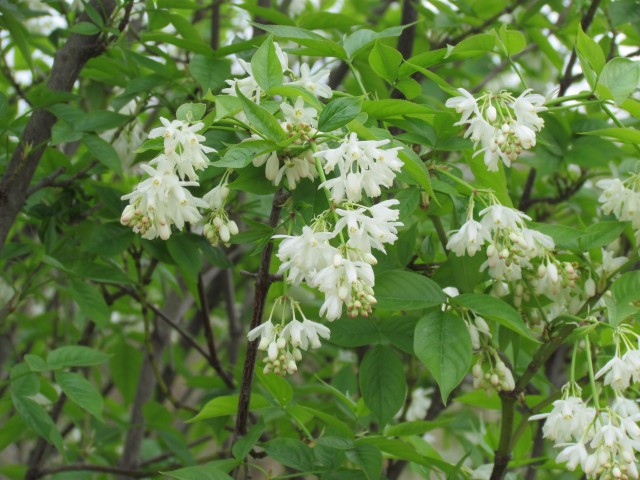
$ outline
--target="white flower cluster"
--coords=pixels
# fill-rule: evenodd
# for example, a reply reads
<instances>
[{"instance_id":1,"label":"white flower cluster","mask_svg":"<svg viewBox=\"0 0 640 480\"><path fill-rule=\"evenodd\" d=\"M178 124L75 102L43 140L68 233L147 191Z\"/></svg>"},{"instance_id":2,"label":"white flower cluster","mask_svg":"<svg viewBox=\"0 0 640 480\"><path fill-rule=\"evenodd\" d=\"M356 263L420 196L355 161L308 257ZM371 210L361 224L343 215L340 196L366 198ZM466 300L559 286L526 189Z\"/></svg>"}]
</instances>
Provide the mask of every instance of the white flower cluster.
<instances>
[{"instance_id":1,"label":"white flower cluster","mask_svg":"<svg viewBox=\"0 0 640 480\"><path fill-rule=\"evenodd\" d=\"M135 233L140 233L144 239L153 239L159 237L165 240L170 237L172 224L181 230L187 222L193 224L203 220L198 208L211 209L212 213L203 230L204 235L215 245L221 240L225 243L229 241L230 236L238 233L238 228L233 220L229 220L223 208L229 193L224 175L222 184L210 191L203 199L193 196L186 187L199 185L197 172L205 169L210 164L206 154L216 151L202 144L206 137L197 133L204 128L204 123L198 122L192 125L185 121L176 120L170 121L161 117L163 126L152 130L148 138L163 138L163 152L151 161L149 165L141 165L142 170L149 174L149 178L140 182L132 192L120 198L129 201L121 216L121 223L131 227Z\"/></svg>"},{"instance_id":2,"label":"white flower cluster","mask_svg":"<svg viewBox=\"0 0 640 480\"><path fill-rule=\"evenodd\" d=\"M289 75L291 79L285 83L289 86L298 86L319 97L330 98L333 93L330 87L325 83L329 76L330 70L326 69L322 69L312 73L310 66L304 63L300 65L300 73L297 77L289 68L288 56L276 42L274 42L275 51L281 67L283 71ZM236 96L236 87L249 99L259 104L262 97L265 93L258 84L253 75L251 64L248 63L241 59L237 59L247 76L240 79L232 79L225 81L229 86L221 91L232 96Z\"/></svg>"},{"instance_id":3,"label":"white flower cluster","mask_svg":"<svg viewBox=\"0 0 640 480\"><path fill-rule=\"evenodd\" d=\"M485 371L483 367L483 361L484 354L479 356L477 361L472 368L473 384L474 388L483 388L488 389L492 388L498 391L511 391L515 389L515 381L512 372L493 349L489 349L486 355L488 362L489 368Z\"/></svg>"},{"instance_id":4,"label":"white flower cluster","mask_svg":"<svg viewBox=\"0 0 640 480\"><path fill-rule=\"evenodd\" d=\"M279 185L286 177L288 189L294 190L301 179L307 178L313 181L317 176L312 150L306 148L296 152L296 148L309 140L316 134L317 118L317 110L311 107L305 107L303 97L298 97L293 107L284 101L280 107L285 120L279 123L287 135L295 138L291 148L278 152L276 151L262 155L258 155L252 162L254 166L259 167L265 165L265 177L275 185ZM256 134L251 139L259 139Z\"/></svg>"},{"instance_id":5,"label":"white flower cluster","mask_svg":"<svg viewBox=\"0 0 640 480\"><path fill-rule=\"evenodd\" d=\"M273 238L283 238L278 250L277 256L282 262L278 273L284 273L287 283L298 284L303 281L325 294L325 300L319 312L332 322L342 315L342 307L346 304L348 315L354 317L359 315L368 316L376 302L373 290L375 281L372 265L378 263L371 250L376 249L384 252L384 243L393 244L397 238L397 227L402 224L397 221L400 211L389 208L400 203L396 200L387 200L370 207L345 202L335 210L338 219L331 230L326 218L330 212L326 212L317 219L311 227L305 225L300 236L286 236L278 235ZM342 244L338 247L331 245L330 240L341 236Z\"/></svg>"},{"instance_id":6,"label":"white flower cluster","mask_svg":"<svg viewBox=\"0 0 640 480\"><path fill-rule=\"evenodd\" d=\"M382 187L389 188L392 184L396 174L401 168L403 164L398 158L399 147L384 150L378 148L389 143L389 139L378 141L359 141L356 133L351 133L338 148L317 152L316 156L325 160L324 167L325 174L332 172L337 168L338 176L328 180L321 185L331 191L331 197L334 202L342 202L345 198L352 202L359 202L364 194L369 197L374 198L380 196Z\"/></svg>"},{"instance_id":7,"label":"white flower cluster","mask_svg":"<svg viewBox=\"0 0 640 480\"><path fill-rule=\"evenodd\" d=\"M526 227L525 222L532 220L527 215L515 209L495 203L480 211L481 218L479 222L473 219L473 208L469 209L467 222L456 232L451 236L446 247L457 255L462 256L466 253L473 256L487 244L486 253L488 258L481 267L484 271L487 267L491 276L497 280L515 281L522 279L522 268L532 268L531 260L546 255L555 246L552 238L540 232Z\"/></svg>"},{"instance_id":8,"label":"white flower cluster","mask_svg":"<svg viewBox=\"0 0 640 480\"><path fill-rule=\"evenodd\" d=\"M469 92L460 87L461 96L451 98L446 102L446 106L453 109L462 114L461 119L456 125L468 124L469 127L464 137L470 137L476 147L481 146L476 155L484 152L484 162L489 171L497 171L500 160L508 167L524 151L536 146L536 134L544 125L543 119L538 116L539 112L546 110L544 106L545 98L541 95L530 93L531 89L526 90L519 97L514 98L510 92L502 91L497 94L485 93L477 99Z\"/></svg>"},{"instance_id":9,"label":"white flower cluster","mask_svg":"<svg viewBox=\"0 0 640 480\"><path fill-rule=\"evenodd\" d=\"M529 301L532 294L543 295L554 301L542 308L548 319L554 318L565 311L573 312L579 310L585 300L595 294L593 280L582 282L580 274L575 263L559 261L551 252L555 247L553 239L547 235L527 227L525 222L530 221L530 217L515 209L498 204L494 198L490 199L492 204L480 212L480 221L473 220L473 197L471 199L466 222L450 236L446 247L458 256L468 254L472 256L484 248L488 259L480 266L482 270L487 269L491 277L498 281L493 284L493 295L503 296L512 291L515 306L520 307L523 301ZM538 307L531 310L531 317L536 323L540 320Z\"/></svg>"},{"instance_id":10,"label":"white flower cluster","mask_svg":"<svg viewBox=\"0 0 640 480\"><path fill-rule=\"evenodd\" d=\"M544 437L556 442L555 446L561 449L556 458L557 463L566 463L566 467L572 471L579 465L588 479L638 479L638 470L636 464L636 452L640 451L640 427L636 424L640 419L640 409L635 401L617 395L611 406L600 410L587 406L579 396L579 388L575 387L572 393L565 387L563 398L554 402L552 412L532 416L529 420L545 419L543 430Z\"/></svg>"},{"instance_id":11,"label":"white flower cluster","mask_svg":"<svg viewBox=\"0 0 640 480\"><path fill-rule=\"evenodd\" d=\"M640 337L627 326L621 325L614 330L615 354L596 374L596 379L600 378L604 375L604 384L612 387L615 391L620 393L627 389L631 383L640 383ZM622 354L623 347L626 351Z\"/></svg>"},{"instance_id":12,"label":"white flower cluster","mask_svg":"<svg viewBox=\"0 0 640 480\"><path fill-rule=\"evenodd\" d=\"M603 190L603 192L598 199L602 204L602 211L606 214L613 214L619 221L630 221L635 231L636 242L640 242L640 190L640 175L633 175L624 182L618 179L604 179L597 182L596 186Z\"/></svg>"},{"instance_id":13,"label":"white flower cluster","mask_svg":"<svg viewBox=\"0 0 640 480\"><path fill-rule=\"evenodd\" d=\"M226 245L230 240L231 236L238 234L239 230L235 221L229 218L227 213L224 207L230 192L226 182L226 177L223 177L223 181L204 196L203 199L211 210L208 219L203 228L203 234L213 246L217 246L221 240Z\"/></svg>"},{"instance_id":14,"label":"white flower cluster","mask_svg":"<svg viewBox=\"0 0 640 480\"><path fill-rule=\"evenodd\" d=\"M298 370L296 362L302 359L301 349L305 351L309 348L316 349L321 346L320 338L330 339L330 331L325 325L306 319L298 303L289 297L279 297L274 303L269 319L249 332L248 339L254 341L260 338L258 349L267 352L267 356L263 360L265 364L264 373L273 373L281 375L292 374ZM275 325L271 322L276 305L280 305L284 308L291 311L292 318L285 326L284 321ZM301 315L302 321L296 319L296 311ZM283 312L283 321L285 316Z\"/></svg>"}]
</instances>

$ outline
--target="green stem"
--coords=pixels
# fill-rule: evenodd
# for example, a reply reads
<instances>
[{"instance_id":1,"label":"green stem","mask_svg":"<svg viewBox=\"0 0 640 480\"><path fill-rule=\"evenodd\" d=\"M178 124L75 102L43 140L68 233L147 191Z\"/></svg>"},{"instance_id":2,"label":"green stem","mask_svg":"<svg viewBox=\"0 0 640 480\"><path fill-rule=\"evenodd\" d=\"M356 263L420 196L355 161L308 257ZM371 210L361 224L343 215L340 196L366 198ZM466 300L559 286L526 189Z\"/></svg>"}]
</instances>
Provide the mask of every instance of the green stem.
<instances>
[{"instance_id":1,"label":"green stem","mask_svg":"<svg viewBox=\"0 0 640 480\"><path fill-rule=\"evenodd\" d=\"M460 185L467 189L468 193L472 193L478 190L467 182L452 174L445 169L447 167L442 167L437 169L437 172L449 178Z\"/></svg>"},{"instance_id":2,"label":"green stem","mask_svg":"<svg viewBox=\"0 0 640 480\"><path fill-rule=\"evenodd\" d=\"M588 100L586 101L574 104L558 106L559 107L551 107L546 110L549 112L555 112L572 109L582 106L601 103L600 100Z\"/></svg>"},{"instance_id":3,"label":"green stem","mask_svg":"<svg viewBox=\"0 0 640 480\"><path fill-rule=\"evenodd\" d=\"M600 411L599 397L595 382L595 377L594 375L593 364L590 341L588 334L585 337L585 345L587 356L588 369L590 385L592 390L592 394L596 410Z\"/></svg>"},{"instance_id":4,"label":"green stem","mask_svg":"<svg viewBox=\"0 0 640 480\"><path fill-rule=\"evenodd\" d=\"M363 84L358 72L357 71L351 62L347 62L350 69L362 93L366 98L368 95L367 91Z\"/></svg>"},{"instance_id":5,"label":"green stem","mask_svg":"<svg viewBox=\"0 0 640 480\"><path fill-rule=\"evenodd\" d=\"M545 102L545 106L549 107L550 106L566 102L566 101L579 100L586 100L592 97L592 93L588 92L572 95L560 97L553 99L551 99Z\"/></svg>"},{"instance_id":6,"label":"green stem","mask_svg":"<svg viewBox=\"0 0 640 480\"><path fill-rule=\"evenodd\" d=\"M624 125L615 115L608 107L603 101L601 104L602 109L613 122L620 128L626 128ZM634 148L640 153L640 147L637 143L633 143Z\"/></svg>"},{"instance_id":7,"label":"green stem","mask_svg":"<svg viewBox=\"0 0 640 480\"><path fill-rule=\"evenodd\" d=\"M436 215L428 215L433 224L441 244L446 254L448 255L447 245L448 241L447 235L445 231L440 217Z\"/></svg>"},{"instance_id":8,"label":"green stem","mask_svg":"<svg viewBox=\"0 0 640 480\"><path fill-rule=\"evenodd\" d=\"M515 63L510 56L507 56L507 60L508 62L519 78L523 86L524 86L525 90L528 89L527 83L526 82L519 69Z\"/></svg>"}]
</instances>

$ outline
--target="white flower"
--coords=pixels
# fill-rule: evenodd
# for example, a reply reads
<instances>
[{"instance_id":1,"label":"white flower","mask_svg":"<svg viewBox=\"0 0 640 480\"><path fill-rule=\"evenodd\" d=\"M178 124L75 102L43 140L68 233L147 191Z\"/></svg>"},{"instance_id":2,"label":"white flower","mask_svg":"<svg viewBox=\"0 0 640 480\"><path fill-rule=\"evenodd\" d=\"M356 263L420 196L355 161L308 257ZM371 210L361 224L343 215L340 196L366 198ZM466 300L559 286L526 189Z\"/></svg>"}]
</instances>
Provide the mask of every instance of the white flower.
<instances>
[{"instance_id":1,"label":"white flower","mask_svg":"<svg viewBox=\"0 0 640 480\"><path fill-rule=\"evenodd\" d=\"M276 337L277 331L270 319L248 332L247 337L249 341L254 341L260 337L259 350L266 350L269 344L275 341Z\"/></svg>"},{"instance_id":2,"label":"white flower","mask_svg":"<svg viewBox=\"0 0 640 480\"><path fill-rule=\"evenodd\" d=\"M315 128L317 125L317 112L315 108L304 106L304 101L302 97L298 97L293 107L285 102L281 103L280 107L286 121L294 124L305 123L310 125Z\"/></svg>"},{"instance_id":3,"label":"white flower","mask_svg":"<svg viewBox=\"0 0 640 480\"><path fill-rule=\"evenodd\" d=\"M536 137L535 133L532 129L525 125L521 124L516 124L514 127L514 131L516 136L521 143L522 147L526 149L529 149L536 145Z\"/></svg>"},{"instance_id":4,"label":"white flower","mask_svg":"<svg viewBox=\"0 0 640 480\"><path fill-rule=\"evenodd\" d=\"M615 390L622 391L628 388L630 384L632 373L631 367L621 358L616 355L597 372L595 378L597 379L605 375L604 384L609 385Z\"/></svg>"},{"instance_id":5,"label":"white flower","mask_svg":"<svg viewBox=\"0 0 640 480\"><path fill-rule=\"evenodd\" d=\"M538 112L547 110L547 108L543 106L545 102L545 97L538 94L531 94L532 89L527 89L518 97L514 101L512 105L514 112L515 112L518 123L520 123L539 130L544 126L544 120L537 115Z\"/></svg>"},{"instance_id":6,"label":"white flower","mask_svg":"<svg viewBox=\"0 0 640 480\"><path fill-rule=\"evenodd\" d=\"M462 114L460 121L454 125L460 125L466 122L473 113L480 117L480 114L477 102L474 96L466 90L462 88L458 88L458 91L463 95L456 97L452 97L446 101L445 106L449 108L454 108L456 112Z\"/></svg>"},{"instance_id":7,"label":"white flower","mask_svg":"<svg viewBox=\"0 0 640 480\"><path fill-rule=\"evenodd\" d=\"M201 144L206 138L196 133L204 128L204 123L200 122L190 125L186 122L177 120L171 121L160 117L163 127L154 128L149 134L149 138L164 137L164 154L160 155L149 163L157 165L160 171L176 171L181 179L187 178L193 181L198 179L196 171L203 170L209 165L209 161L205 154L215 152L214 149Z\"/></svg>"},{"instance_id":8,"label":"white flower","mask_svg":"<svg viewBox=\"0 0 640 480\"><path fill-rule=\"evenodd\" d=\"M614 259L614 252L604 249L602 251L602 264L595 269L598 275L602 277L609 277L613 273L622 267L628 260L628 258L624 256L616 257Z\"/></svg>"},{"instance_id":9,"label":"white flower","mask_svg":"<svg viewBox=\"0 0 640 480\"><path fill-rule=\"evenodd\" d=\"M366 253L370 253L372 248L385 252L384 243L393 244L397 239L397 227L402 226L402 222L396 221L399 216L399 211L389 208L389 206L398 205L399 201L394 199L381 202L369 208L361 207L354 210L336 209L336 213L340 217L335 226L334 233L336 234L346 227L349 237L348 244Z\"/></svg>"},{"instance_id":10,"label":"white flower","mask_svg":"<svg viewBox=\"0 0 640 480\"><path fill-rule=\"evenodd\" d=\"M603 212L607 214L612 213L617 217L621 217L622 207L628 197L628 190L620 179L615 178L601 180L596 183L597 187L603 190L603 192L597 200L602 203Z\"/></svg>"},{"instance_id":11,"label":"white flower","mask_svg":"<svg viewBox=\"0 0 640 480\"><path fill-rule=\"evenodd\" d=\"M222 93L232 96L237 97L236 88L246 97L256 103L260 103L260 99L263 92L253 76L251 66L250 64L241 59L237 59L242 68L248 76L241 79L229 79L225 82L230 86L222 90Z\"/></svg>"},{"instance_id":12,"label":"white flower","mask_svg":"<svg viewBox=\"0 0 640 480\"><path fill-rule=\"evenodd\" d=\"M181 230L186 222L195 223L202 219L197 207L206 208L207 204L202 200L193 196L184 186L198 186L196 182L181 181L178 176L171 172L163 172L146 165L140 167L151 177L139 183L134 191L121 197L122 200L130 200L130 205L122 212L121 223L132 227L134 232L142 234L143 238L152 239L158 236L166 240L171 234L171 225L175 224Z\"/></svg>"},{"instance_id":13,"label":"white flower","mask_svg":"<svg viewBox=\"0 0 640 480\"><path fill-rule=\"evenodd\" d=\"M320 337L326 339L330 339L330 329L319 323L311 321L305 318L302 322L294 319L286 325L282 331L281 336L289 341L292 346L301 348L302 350L306 350L310 347L316 349L321 346Z\"/></svg>"},{"instance_id":14,"label":"white flower","mask_svg":"<svg viewBox=\"0 0 640 480\"><path fill-rule=\"evenodd\" d=\"M490 230L486 229L481 223L473 219L470 219L462 225L460 229L451 236L446 246L447 249L452 251L458 256L463 256L467 252L470 256L474 256L482 247L485 242L491 240Z\"/></svg>"},{"instance_id":15,"label":"white flower","mask_svg":"<svg viewBox=\"0 0 640 480\"><path fill-rule=\"evenodd\" d=\"M373 297L373 288L375 281L374 273L370 264L360 260L352 260L341 255L335 254L332 263L315 274L309 283L325 294L325 300L320 311L320 315L325 315L328 321L332 321L340 317L342 313L342 306L346 303L349 314L353 316L370 314L371 305L375 303L375 297Z\"/></svg>"},{"instance_id":16,"label":"white flower","mask_svg":"<svg viewBox=\"0 0 640 480\"><path fill-rule=\"evenodd\" d=\"M500 229L522 230L524 227L524 221L526 220L530 221L532 219L521 211L498 204L493 204L480 212L482 227L486 230L493 232Z\"/></svg>"},{"instance_id":17,"label":"white flower","mask_svg":"<svg viewBox=\"0 0 640 480\"><path fill-rule=\"evenodd\" d=\"M304 63L300 65L300 79L288 83L291 85L298 85L315 95L324 98L330 98L333 92L329 86L325 83L329 76L331 70L324 69L312 74L308 65Z\"/></svg>"},{"instance_id":18,"label":"white flower","mask_svg":"<svg viewBox=\"0 0 640 480\"><path fill-rule=\"evenodd\" d=\"M381 194L380 186L391 187L395 177L395 172L399 171L403 164L398 158L400 147L384 150L377 148L390 142L388 139L377 141L359 141L356 133L352 133L345 138L338 148L318 152L313 155L325 159L323 168L326 174L332 172L337 168L338 177L329 179L321 184L319 188L328 188L331 192L332 200L338 203L346 198L352 202L360 202L363 190L367 196L374 198Z\"/></svg>"},{"instance_id":19,"label":"white flower","mask_svg":"<svg viewBox=\"0 0 640 480\"><path fill-rule=\"evenodd\" d=\"M567 462L566 467L572 472L579 465L583 465L587 458L587 451L585 445L579 442L574 444L561 444L558 446L566 446L556 457L556 462L561 463Z\"/></svg>"},{"instance_id":20,"label":"white flower","mask_svg":"<svg viewBox=\"0 0 640 480\"><path fill-rule=\"evenodd\" d=\"M561 400L557 400L553 403L554 407L550 413L535 415L529 418L530 421L542 419L546 419L543 429L544 438L549 438L559 443L568 442L572 437L578 440L581 438L586 428L593 420L596 414L595 409L585 406L581 398L569 396Z\"/></svg>"},{"instance_id":21,"label":"white flower","mask_svg":"<svg viewBox=\"0 0 640 480\"><path fill-rule=\"evenodd\" d=\"M278 271L280 273L287 272L286 279L287 283L298 284L305 279L309 283L316 272L332 264L333 258L337 252L336 248L330 245L328 241L335 235L331 232L315 231L308 226L304 226L299 236L291 236L277 235L272 238L284 238L280 244L276 255L282 263Z\"/></svg>"},{"instance_id":22,"label":"white flower","mask_svg":"<svg viewBox=\"0 0 640 480\"><path fill-rule=\"evenodd\" d=\"M406 421L411 421L424 420L428 411L432 404L432 400L431 396L434 391L432 387L427 389L420 387L413 389L411 396L411 401L405 415Z\"/></svg>"}]
</instances>

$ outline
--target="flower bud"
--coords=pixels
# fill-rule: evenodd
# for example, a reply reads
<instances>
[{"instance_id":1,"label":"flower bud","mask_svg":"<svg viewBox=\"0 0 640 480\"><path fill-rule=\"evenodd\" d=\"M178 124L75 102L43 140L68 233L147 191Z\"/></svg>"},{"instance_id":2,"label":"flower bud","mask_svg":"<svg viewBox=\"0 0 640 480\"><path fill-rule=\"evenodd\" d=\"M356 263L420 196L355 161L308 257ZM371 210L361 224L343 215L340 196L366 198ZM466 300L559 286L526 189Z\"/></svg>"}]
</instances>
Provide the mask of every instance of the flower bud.
<instances>
[{"instance_id":1,"label":"flower bud","mask_svg":"<svg viewBox=\"0 0 640 480\"><path fill-rule=\"evenodd\" d=\"M497 113L496 108L492 105L490 105L487 110L487 119L488 121L493 123L496 119L497 117Z\"/></svg>"}]
</instances>

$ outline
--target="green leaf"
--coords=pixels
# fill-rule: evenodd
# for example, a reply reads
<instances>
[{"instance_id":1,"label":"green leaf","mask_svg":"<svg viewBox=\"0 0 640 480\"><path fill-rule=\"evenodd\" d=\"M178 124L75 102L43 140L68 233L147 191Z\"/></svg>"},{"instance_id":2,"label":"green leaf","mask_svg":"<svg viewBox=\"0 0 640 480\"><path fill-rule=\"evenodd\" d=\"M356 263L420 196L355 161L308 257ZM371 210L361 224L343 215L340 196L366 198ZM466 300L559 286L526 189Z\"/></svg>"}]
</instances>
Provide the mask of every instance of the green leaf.
<instances>
[{"instance_id":1,"label":"green leaf","mask_svg":"<svg viewBox=\"0 0 640 480\"><path fill-rule=\"evenodd\" d=\"M587 229L578 239L578 251L583 252L591 250L595 248L603 247L614 241L622 234L626 227L626 222L603 221L590 225Z\"/></svg>"},{"instance_id":2,"label":"green leaf","mask_svg":"<svg viewBox=\"0 0 640 480\"><path fill-rule=\"evenodd\" d=\"M13 404L16 410L26 425L35 432L57 448L61 452L63 452L63 443L62 438L55 424L45 409L33 400L31 398L12 395Z\"/></svg>"},{"instance_id":3,"label":"green leaf","mask_svg":"<svg viewBox=\"0 0 640 480\"><path fill-rule=\"evenodd\" d=\"M348 123L356 117L360 113L361 105L361 97L344 97L332 101L327 104L321 113L318 120L318 130L324 132L330 132L340 128Z\"/></svg>"},{"instance_id":4,"label":"green leaf","mask_svg":"<svg viewBox=\"0 0 640 480\"><path fill-rule=\"evenodd\" d=\"M105 257L109 257L120 253L126 249L132 242L135 237L132 231L119 224L111 223L96 225L91 231L89 237L86 241L85 248L89 251Z\"/></svg>"},{"instance_id":5,"label":"green leaf","mask_svg":"<svg viewBox=\"0 0 640 480\"><path fill-rule=\"evenodd\" d=\"M68 29L69 32L78 34L83 35L94 35L100 33L100 28L96 25L92 23L88 22L79 22Z\"/></svg>"},{"instance_id":6,"label":"green leaf","mask_svg":"<svg viewBox=\"0 0 640 480\"><path fill-rule=\"evenodd\" d=\"M441 288L432 280L425 276L410 272L399 270L391 270L379 274L376 279L375 292L375 296L378 302L377 307L382 309L395 310L413 310L427 308L445 303L446 297Z\"/></svg>"},{"instance_id":7,"label":"green leaf","mask_svg":"<svg viewBox=\"0 0 640 480\"><path fill-rule=\"evenodd\" d=\"M241 100L242 104L243 110L249 122L257 134L268 140L273 141L277 143L285 141L287 138L286 134L278 121L272 114L262 107L254 103L245 97L236 84L236 91L237 97Z\"/></svg>"},{"instance_id":8,"label":"green leaf","mask_svg":"<svg viewBox=\"0 0 640 480\"><path fill-rule=\"evenodd\" d=\"M402 93L406 99L411 100L422 94L423 90L422 85L411 77L408 77L398 81L395 86Z\"/></svg>"},{"instance_id":9,"label":"green leaf","mask_svg":"<svg viewBox=\"0 0 640 480\"><path fill-rule=\"evenodd\" d=\"M470 366L472 354L472 348L470 336L465 322L458 316L448 311L434 310L420 319L416 327L414 343L414 349L418 358L429 370L439 385L442 399L445 404L451 391L462 381Z\"/></svg>"},{"instance_id":10,"label":"green leaf","mask_svg":"<svg viewBox=\"0 0 640 480\"><path fill-rule=\"evenodd\" d=\"M355 449L347 452L347 457L355 463L360 465L364 473L367 480L379 480L381 477L383 462L382 452L376 446L368 444L358 444Z\"/></svg>"},{"instance_id":11,"label":"green leaf","mask_svg":"<svg viewBox=\"0 0 640 480\"><path fill-rule=\"evenodd\" d=\"M313 470L314 455L310 447L296 439L290 438L276 438L264 444L263 447L269 457L285 466L301 471Z\"/></svg>"},{"instance_id":12,"label":"green leaf","mask_svg":"<svg viewBox=\"0 0 640 480\"><path fill-rule=\"evenodd\" d=\"M229 95L220 95L215 97L216 108L214 121L219 121L219 120L228 116L232 116L242 111L242 103L240 99L236 97Z\"/></svg>"},{"instance_id":13,"label":"green leaf","mask_svg":"<svg viewBox=\"0 0 640 480\"><path fill-rule=\"evenodd\" d=\"M311 31L296 27L284 25L276 25L254 24L263 30L272 34L277 37L285 38L293 40L300 45L306 46L313 50L313 55L333 57L339 58L344 60L348 59L345 51L341 46L329 39Z\"/></svg>"},{"instance_id":14,"label":"green leaf","mask_svg":"<svg viewBox=\"0 0 640 480\"><path fill-rule=\"evenodd\" d=\"M640 83L640 62L620 57L616 57L607 63L600 74L596 91L601 98L614 100L616 104L620 105L637 89Z\"/></svg>"},{"instance_id":15,"label":"green leaf","mask_svg":"<svg viewBox=\"0 0 640 480\"><path fill-rule=\"evenodd\" d=\"M265 425L263 421L260 421L255 425L242 437L233 444L232 451L233 457L241 461L246 457L257 442L265 429Z\"/></svg>"},{"instance_id":16,"label":"green leaf","mask_svg":"<svg viewBox=\"0 0 640 480\"><path fill-rule=\"evenodd\" d=\"M484 55L494 50L496 43L496 38L494 35L486 33L480 33L461 40L455 47L448 47L446 58L454 57L456 59L461 59Z\"/></svg>"},{"instance_id":17,"label":"green leaf","mask_svg":"<svg viewBox=\"0 0 640 480\"><path fill-rule=\"evenodd\" d=\"M512 56L522 51L526 46L526 38L521 32L513 30L507 30L507 25L503 24L499 29L498 34L501 41L500 47L507 56Z\"/></svg>"},{"instance_id":18,"label":"green leaf","mask_svg":"<svg viewBox=\"0 0 640 480\"><path fill-rule=\"evenodd\" d=\"M202 103L187 103L182 105L177 109L176 114L176 119L191 123L196 122L202 119L206 111L206 105Z\"/></svg>"},{"instance_id":19,"label":"green leaf","mask_svg":"<svg viewBox=\"0 0 640 480\"><path fill-rule=\"evenodd\" d=\"M96 159L110 170L122 175L122 165L121 160L112 145L96 135L83 135L82 140L90 152L94 155Z\"/></svg>"},{"instance_id":20,"label":"green leaf","mask_svg":"<svg viewBox=\"0 0 640 480\"><path fill-rule=\"evenodd\" d=\"M417 116L430 115L438 112L431 107L411 102L406 100L396 99L385 99L383 100L374 100L364 101L362 105L362 111L372 118L383 119L405 116Z\"/></svg>"},{"instance_id":21,"label":"green leaf","mask_svg":"<svg viewBox=\"0 0 640 480\"><path fill-rule=\"evenodd\" d=\"M226 81L231 75L231 63L226 59L211 58L203 55L194 55L189 63L189 70L194 79L198 82L204 93L210 90L216 92L226 85Z\"/></svg>"},{"instance_id":22,"label":"green leaf","mask_svg":"<svg viewBox=\"0 0 640 480\"><path fill-rule=\"evenodd\" d=\"M640 299L640 271L632 271L624 274L614 281L611 287L613 306L609 308L609 320L611 324L616 325L623 321L631 315L638 313L638 302Z\"/></svg>"},{"instance_id":23,"label":"green leaf","mask_svg":"<svg viewBox=\"0 0 640 480\"><path fill-rule=\"evenodd\" d=\"M406 381L403 364L393 350L385 346L377 345L366 354L360 366L359 377L359 383L364 401L367 406L375 416L381 425L386 425L402 406L405 398L406 388Z\"/></svg>"},{"instance_id":24,"label":"green leaf","mask_svg":"<svg viewBox=\"0 0 640 480\"><path fill-rule=\"evenodd\" d=\"M171 256L185 276L192 279L196 277L200 271L202 259L199 250L200 241L191 234L183 234L181 235L172 235L165 243Z\"/></svg>"},{"instance_id":25,"label":"green leaf","mask_svg":"<svg viewBox=\"0 0 640 480\"><path fill-rule=\"evenodd\" d=\"M581 134L586 135L592 135L606 137L615 139L624 143L629 143L640 144L640 131L632 128L626 128L610 127L612 128L607 128L595 130L587 132L581 132Z\"/></svg>"},{"instance_id":26,"label":"green leaf","mask_svg":"<svg viewBox=\"0 0 640 480\"><path fill-rule=\"evenodd\" d=\"M231 476L217 468L212 466L201 465L199 466L195 466L183 468L166 472L160 472L163 476L179 480L232 480Z\"/></svg>"},{"instance_id":27,"label":"green leaf","mask_svg":"<svg viewBox=\"0 0 640 480\"><path fill-rule=\"evenodd\" d=\"M76 373L57 371L55 374L55 380L62 390L69 398L72 401L98 419L102 421L102 412L104 404L101 394L93 385L82 376Z\"/></svg>"},{"instance_id":28,"label":"green leaf","mask_svg":"<svg viewBox=\"0 0 640 480\"><path fill-rule=\"evenodd\" d=\"M389 84L393 84L397 80L399 67L403 60L402 54L396 49L386 45L377 40L369 55L369 64L376 74L386 80Z\"/></svg>"},{"instance_id":29,"label":"green leaf","mask_svg":"<svg viewBox=\"0 0 640 480\"><path fill-rule=\"evenodd\" d=\"M77 121L73 123L73 126L76 131L90 132L107 130L119 127L128 121L130 117L111 111L106 111L102 110L85 113L81 111L81 116Z\"/></svg>"},{"instance_id":30,"label":"green leaf","mask_svg":"<svg viewBox=\"0 0 640 480\"><path fill-rule=\"evenodd\" d=\"M580 25L578 27L576 43L576 52L586 79L592 90L595 88L598 76L606 64L606 59L601 47L596 41L584 33Z\"/></svg>"},{"instance_id":31,"label":"green leaf","mask_svg":"<svg viewBox=\"0 0 640 480\"><path fill-rule=\"evenodd\" d=\"M9 39L19 50L30 69L33 70L33 65L31 53L31 48L28 42L28 37L29 35L26 29L6 7L0 6L1 17L5 26L9 32Z\"/></svg>"},{"instance_id":32,"label":"green leaf","mask_svg":"<svg viewBox=\"0 0 640 480\"><path fill-rule=\"evenodd\" d=\"M105 328L109 323L111 315L109 308L106 303L100 290L95 286L89 283L78 280L69 280L69 286L73 294L73 298L87 318L95 323L101 328Z\"/></svg>"},{"instance_id":33,"label":"green leaf","mask_svg":"<svg viewBox=\"0 0 640 480\"><path fill-rule=\"evenodd\" d=\"M515 309L501 299L485 294L465 293L450 299L451 303L465 307L471 310L478 315L490 320L492 320L530 340L537 342L519 314Z\"/></svg>"},{"instance_id":34,"label":"green leaf","mask_svg":"<svg viewBox=\"0 0 640 480\"><path fill-rule=\"evenodd\" d=\"M347 317L337 322L333 323L331 327L331 336L330 341L338 346L351 348L380 342L380 333L377 328L376 324L372 318L351 318Z\"/></svg>"},{"instance_id":35,"label":"green leaf","mask_svg":"<svg viewBox=\"0 0 640 480\"><path fill-rule=\"evenodd\" d=\"M270 141L264 140L252 140L239 143L228 148L221 159L213 164L214 166L238 169L246 167L258 156L272 152L278 149L278 145Z\"/></svg>"},{"instance_id":36,"label":"green leaf","mask_svg":"<svg viewBox=\"0 0 640 480\"><path fill-rule=\"evenodd\" d=\"M104 354L86 346L74 346L70 345L58 348L50 352L47 357L47 364L50 369L54 370L71 367L83 367L99 365L105 362L109 359L109 355Z\"/></svg>"},{"instance_id":37,"label":"green leaf","mask_svg":"<svg viewBox=\"0 0 640 480\"><path fill-rule=\"evenodd\" d=\"M134 400L137 389L140 369L144 358L144 352L137 348L127 343L124 338L120 338L109 350L111 357L109 363L109 368L114 383L127 405Z\"/></svg>"},{"instance_id":38,"label":"green leaf","mask_svg":"<svg viewBox=\"0 0 640 480\"><path fill-rule=\"evenodd\" d=\"M270 374L266 375L257 373L260 382L274 399L275 399L280 406L285 407L290 403L293 397L293 387L285 378L277 375L272 375Z\"/></svg>"},{"instance_id":39,"label":"green leaf","mask_svg":"<svg viewBox=\"0 0 640 480\"><path fill-rule=\"evenodd\" d=\"M255 53L251 60L251 68L253 76L259 86L267 93L270 89L281 85L283 80L283 68L277 55L272 36L269 36L267 39Z\"/></svg>"},{"instance_id":40,"label":"green leaf","mask_svg":"<svg viewBox=\"0 0 640 480\"><path fill-rule=\"evenodd\" d=\"M218 417L237 414L238 404L238 395L229 395L225 396L220 396L213 399L206 403L199 413L194 417L187 421L187 423ZM258 394L252 394L250 402L250 411L262 409L272 405L262 396Z\"/></svg>"}]
</instances>

